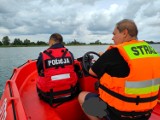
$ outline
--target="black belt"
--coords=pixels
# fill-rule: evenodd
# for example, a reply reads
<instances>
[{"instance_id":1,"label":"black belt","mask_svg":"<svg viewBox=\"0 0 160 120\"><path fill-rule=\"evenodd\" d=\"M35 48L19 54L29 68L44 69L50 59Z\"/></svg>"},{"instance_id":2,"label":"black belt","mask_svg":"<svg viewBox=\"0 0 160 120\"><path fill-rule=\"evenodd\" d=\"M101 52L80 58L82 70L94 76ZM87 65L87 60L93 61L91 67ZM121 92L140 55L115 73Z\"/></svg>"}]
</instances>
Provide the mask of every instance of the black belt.
<instances>
[{"instance_id":1,"label":"black belt","mask_svg":"<svg viewBox=\"0 0 160 120\"><path fill-rule=\"evenodd\" d=\"M50 91L51 92L44 92L37 87L37 90L39 97L48 103L53 107L57 107L57 105L59 105L66 101L73 99L76 95L78 95L80 91L79 86L77 83L76 86L69 88L71 89L59 91L54 92L52 88ZM53 104L56 103L58 104L55 106L51 105ZM55 97L58 96L59 96L60 94L60 97Z\"/></svg>"},{"instance_id":2,"label":"black belt","mask_svg":"<svg viewBox=\"0 0 160 120\"><path fill-rule=\"evenodd\" d=\"M128 120L128 118L131 120L137 119L136 120L139 118L149 118L151 114L151 113L153 110L152 109L145 111L138 112L134 111L127 112L125 111L120 111L116 109L115 108L110 106L110 105L107 104L107 109L105 110L109 112L111 116L114 115L118 116L120 118L124 118L124 120Z\"/></svg>"},{"instance_id":3,"label":"black belt","mask_svg":"<svg viewBox=\"0 0 160 120\"><path fill-rule=\"evenodd\" d=\"M109 94L123 101L128 102L136 103L137 106L139 103L150 102L154 101L154 100L158 99L158 94L154 96L145 98L140 98L140 96L138 96L135 98L131 97L127 97L117 93L113 91L112 91L106 87L100 84L99 83L99 88L100 88Z\"/></svg>"}]
</instances>

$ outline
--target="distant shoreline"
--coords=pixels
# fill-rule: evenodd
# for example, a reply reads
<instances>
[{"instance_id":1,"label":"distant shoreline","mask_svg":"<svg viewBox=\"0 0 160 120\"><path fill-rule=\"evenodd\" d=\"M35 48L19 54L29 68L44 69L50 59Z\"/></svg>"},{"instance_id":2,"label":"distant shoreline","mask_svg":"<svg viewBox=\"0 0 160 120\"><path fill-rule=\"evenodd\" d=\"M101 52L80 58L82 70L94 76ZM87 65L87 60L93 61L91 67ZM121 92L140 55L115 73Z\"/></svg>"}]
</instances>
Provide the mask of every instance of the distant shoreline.
<instances>
[{"instance_id":1,"label":"distant shoreline","mask_svg":"<svg viewBox=\"0 0 160 120\"><path fill-rule=\"evenodd\" d=\"M10 46L0 46L0 48L9 47L45 47L46 46L47 47L49 45L15 45L17 46L13 45L8 45ZM110 44L91 44L93 45L89 44L84 44L86 45L82 44L84 45L79 44L81 45L64 45L67 46L88 46L101 45L112 45Z\"/></svg>"},{"instance_id":2,"label":"distant shoreline","mask_svg":"<svg viewBox=\"0 0 160 120\"><path fill-rule=\"evenodd\" d=\"M28 39L26 39L23 41L18 38L15 38L13 42L10 42L10 40L8 36L4 36L6 37L3 37L2 41L0 41L0 47L35 47L48 46L48 42L40 41L35 42L37 43L33 42L32 42ZM80 42L75 39L72 41L67 43L63 42L64 45L67 46L80 46L95 45L110 45L114 43L103 43L99 40L97 40L93 42L88 43L82 42ZM156 42L152 41L142 40L150 44L160 44L160 42Z\"/></svg>"},{"instance_id":3,"label":"distant shoreline","mask_svg":"<svg viewBox=\"0 0 160 120\"><path fill-rule=\"evenodd\" d=\"M47 48L48 45L0 45L0 48L11 47L45 47L46 46ZM105 43L103 44L65 44L65 46L92 46L97 45L95 46L99 45L97 46L104 45L113 45L110 43ZM155 42L151 41L150 43L150 41L146 41L147 43L152 44L160 44L160 42Z\"/></svg>"}]
</instances>

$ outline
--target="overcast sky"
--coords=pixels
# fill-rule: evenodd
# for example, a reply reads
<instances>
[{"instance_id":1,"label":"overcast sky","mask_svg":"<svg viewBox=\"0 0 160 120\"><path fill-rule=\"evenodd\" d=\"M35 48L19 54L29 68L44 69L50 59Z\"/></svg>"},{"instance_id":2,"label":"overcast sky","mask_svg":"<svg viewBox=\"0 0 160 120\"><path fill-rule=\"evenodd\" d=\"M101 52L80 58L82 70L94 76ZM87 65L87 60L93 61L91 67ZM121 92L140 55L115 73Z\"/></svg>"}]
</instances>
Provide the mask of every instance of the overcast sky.
<instances>
[{"instance_id":1,"label":"overcast sky","mask_svg":"<svg viewBox=\"0 0 160 120\"><path fill-rule=\"evenodd\" d=\"M99 40L102 42L112 43L112 33L116 23L121 20L125 18L129 19L133 19L136 23L138 27L139 31L138 38L145 40L160 41L160 0L0 0L0 40L5 36L9 36L12 42L14 38L20 38L21 40L28 39L35 42L39 40L47 42L50 35L53 33L57 32L63 35L65 42L73 41L75 39L81 42L94 42L95 40Z\"/></svg>"}]
</instances>

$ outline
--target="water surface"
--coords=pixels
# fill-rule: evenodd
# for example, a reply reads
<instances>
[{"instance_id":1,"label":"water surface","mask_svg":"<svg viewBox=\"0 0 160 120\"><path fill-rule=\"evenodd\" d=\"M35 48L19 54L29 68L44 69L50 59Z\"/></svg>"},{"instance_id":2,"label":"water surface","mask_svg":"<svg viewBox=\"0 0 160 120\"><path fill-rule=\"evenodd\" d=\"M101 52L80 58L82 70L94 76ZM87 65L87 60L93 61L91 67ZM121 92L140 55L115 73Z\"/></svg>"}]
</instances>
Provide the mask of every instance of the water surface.
<instances>
[{"instance_id":1,"label":"water surface","mask_svg":"<svg viewBox=\"0 0 160 120\"><path fill-rule=\"evenodd\" d=\"M27 60L32 59L37 59L40 52L41 52L47 48L48 47L8 47L10 48L6 47L8 48L0 48L0 91L1 93L4 87L5 82L9 79L12 74L13 69L21 65L27 61ZM94 46L67 46L67 47L74 55L75 59L80 57L84 55L84 53L88 52L89 51L94 51L96 52L105 51L108 46L109 45L96 45ZM160 52L160 45L158 44L153 44L152 46L159 52Z\"/></svg>"}]
</instances>

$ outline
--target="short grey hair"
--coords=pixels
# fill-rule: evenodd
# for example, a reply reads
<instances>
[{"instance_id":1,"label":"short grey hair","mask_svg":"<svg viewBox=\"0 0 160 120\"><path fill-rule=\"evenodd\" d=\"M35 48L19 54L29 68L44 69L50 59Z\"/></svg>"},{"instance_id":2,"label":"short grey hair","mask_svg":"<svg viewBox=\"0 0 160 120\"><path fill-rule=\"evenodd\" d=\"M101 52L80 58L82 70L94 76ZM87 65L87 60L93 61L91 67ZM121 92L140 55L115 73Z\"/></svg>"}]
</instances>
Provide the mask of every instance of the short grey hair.
<instances>
[{"instance_id":1,"label":"short grey hair","mask_svg":"<svg viewBox=\"0 0 160 120\"><path fill-rule=\"evenodd\" d=\"M137 39L138 31L138 30L136 25L134 21L129 19L124 19L120 21L116 24L116 26L119 31L120 32L124 31L126 28L128 30L128 34L132 37L136 37Z\"/></svg>"}]
</instances>

